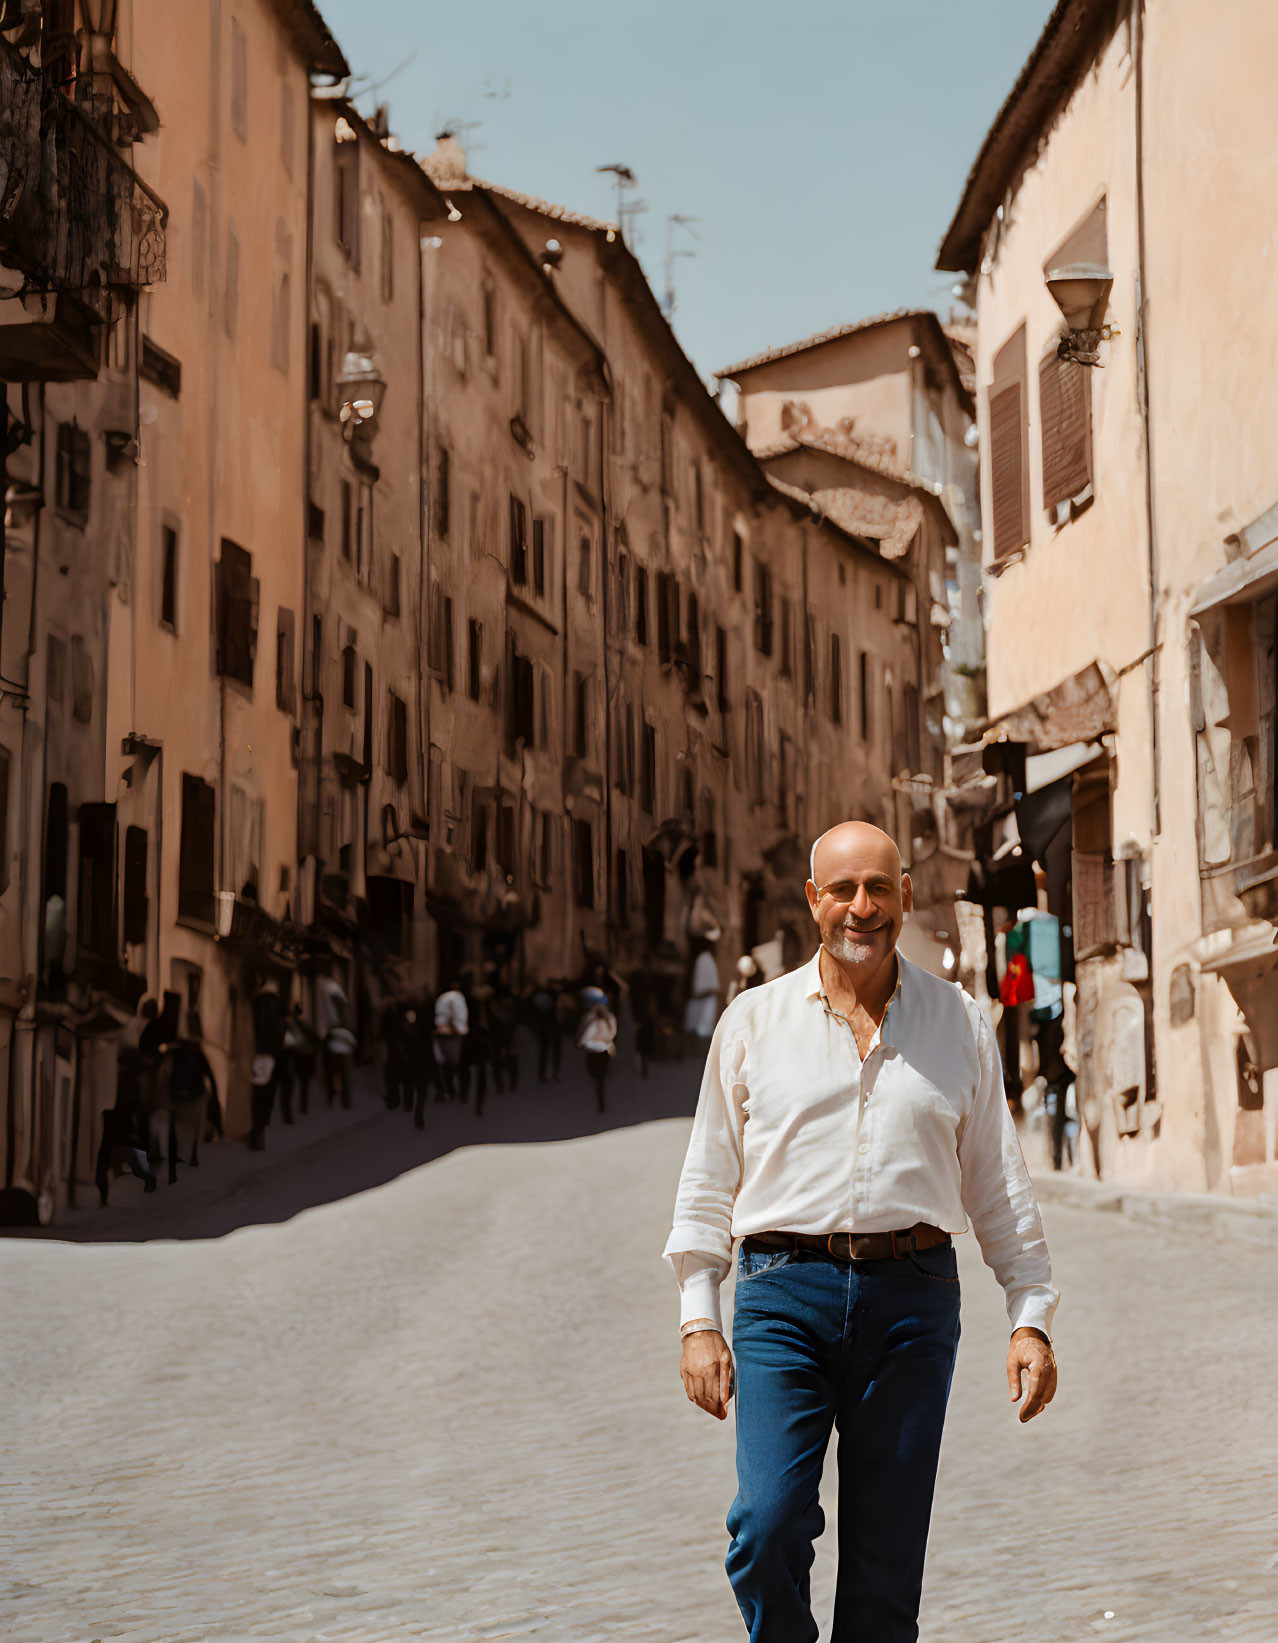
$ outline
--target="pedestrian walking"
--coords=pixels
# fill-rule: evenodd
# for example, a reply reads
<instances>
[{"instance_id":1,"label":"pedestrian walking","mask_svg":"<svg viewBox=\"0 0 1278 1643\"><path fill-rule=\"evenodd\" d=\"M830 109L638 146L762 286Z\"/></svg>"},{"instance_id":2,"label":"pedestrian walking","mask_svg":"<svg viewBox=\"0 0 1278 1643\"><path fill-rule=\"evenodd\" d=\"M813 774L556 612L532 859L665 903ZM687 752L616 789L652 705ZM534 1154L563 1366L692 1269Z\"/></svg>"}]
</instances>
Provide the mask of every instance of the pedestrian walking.
<instances>
[{"instance_id":1,"label":"pedestrian walking","mask_svg":"<svg viewBox=\"0 0 1278 1643\"><path fill-rule=\"evenodd\" d=\"M189 1167L198 1167L199 1147L210 1104L217 1106L217 1086L212 1070L200 1044L192 1039L180 1039L167 1046L161 1067L161 1080L165 1088L170 1119L169 1138L169 1185L175 1182L178 1162L184 1158Z\"/></svg>"},{"instance_id":2,"label":"pedestrian walking","mask_svg":"<svg viewBox=\"0 0 1278 1643\"><path fill-rule=\"evenodd\" d=\"M165 1049L178 1038L181 997L176 991L165 991L162 1009L157 1010L153 1000L144 1001L141 1011L147 1022L140 1035L137 1046L137 1082L138 1102L144 1114L147 1133L146 1150L151 1164L162 1162L169 1148L171 1115L160 1081L160 1071Z\"/></svg>"},{"instance_id":3,"label":"pedestrian walking","mask_svg":"<svg viewBox=\"0 0 1278 1643\"><path fill-rule=\"evenodd\" d=\"M148 1156L148 1123L141 1096L139 1051L133 1047L121 1045L117 1060L115 1105L102 1113L102 1134L96 1162L95 1179L101 1207L107 1207L111 1177L126 1169L144 1182L144 1190L149 1194L157 1189L157 1180Z\"/></svg>"},{"instance_id":4,"label":"pedestrian walking","mask_svg":"<svg viewBox=\"0 0 1278 1643\"><path fill-rule=\"evenodd\" d=\"M319 1037L305 1018L300 1002L293 1005L289 1018L289 1027L293 1038L292 1059L294 1071L298 1113L303 1116L308 1115L310 1091L321 1047Z\"/></svg>"},{"instance_id":5,"label":"pedestrian walking","mask_svg":"<svg viewBox=\"0 0 1278 1643\"><path fill-rule=\"evenodd\" d=\"M707 1052L718 1016L719 973L713 950L708 944L698 952L693 964L690 989L684 1012L684 1031L689 1035L692 1052L703 1057Z\"/></svg>"},{"instance_id":6,"label":"pedestrian walking","mask_svg":"<svg viewBox=\"0 0 1278 1643\"><path fill-rule=\"evenodd\" d=\"M283 1052L285 1025L285 1012L275 981L269 977L264 977L252 997L253 1041L254 1051L251 1066L251 1125L248 1144L252 1150L264 1150L266 1131L272 1118L279 1077L279 1062Z\"/></svg>"},{"instance_id":7,"label":"pedestrian walking","mask_svg":"<svg viewBox=\"0 0 1278 1643\"><path fill-rule=\"evenodd\" d=\"M349 1004L346 992L331 974L318 976L316 983L316 1026L322 1041L327 1105L331 1109L337 1101L345 1110L351 1107L350 1077L356 1046L356 1039L348 1024Z\"/></svg>"},{"instance_id":8,"label":"pedestrian walking","mask_svg":"<svg viewBox=\"0 0 1278 1643\"><path fill-rule=\"evenodd\" d=\"M382 1012L380 1029L385 1049L383 1068L384 1098L388 1110L396 1110L402 1105L411 1110L411 1099L408 1094L407 1023L405 1019L406 1006L402 1000L396 999L387 1004Z\"/></svg>"},{"instance_id":9,"label":"pedestrian walking","mask_svg":"<svg viewBox=\"0 0 1278 1643\"><path fill-rule=\"evenodd\" d=\"M553 981L534 984L527 994L525 1014L537 1044L537 1076L539 1085L560 1077L562 1034L558 1018L558 989Z\"/></svg>"},{"instance_id":10,"label":"pedestrian walking","mask_svg":"<svg viewBox=\"0 0 1278 1643\"><path fill-rule=\"evenodd\" d=\"M806 894L822 945L803 967L741 994L724 1014L712 1041L666 1251L682 1289L682 1378L689 1399L722 1421L735 1390L738 1493L729 1513L728 1573L751 1643L814 1643L817 1633L808 1595L814 1541L824 1524L817 1491L831 1429L840 1432L839 1562L831 1643L914 1643L938 1453L959 1333L959 1284L952 1238L970 1223L1005 1295L1012 1333L1006 1361L1010 1396L1026 1422L1050 1403L1057 1383L1049 1333L1057 1296L1035 1196L1003 1094L998 1048L977 1003L957 987L911 964L895 950L913 893L892 839L870 824L848 821L828 831L813 846ZM720 1325L718 1291L740 1238L733 1332L735 1366Z\"/></svg>"},{"instance_id":11,"label":"pedestrian walking","mask_svg":"<svg viewBox=\"0 0 1278 1643\"><path fill-rule=\"evenodd\" d=\"M491 1033L491 1060L496 1090L500 1093L504 1085L512 1094L517 1089L519 1074L519 1063L516 1034L520 1016L519 1000L505 981L498 977L492 982L492 995L488 1005Z\"/></svg>"},{"instance_id":12,"label":"pedestrian walking","mask_svg":"<svg viewBox=\"0 0 1278 1643\"><path fill-rule=\"evenodd\" d=\"M587 1070L595 1089L598 1113L605 1112L605 1082L615 1050L617 1022L609 1003L607 995L601 987L591 986L584 990L582 998L585 1007L578 1030L576 1045L585 1053Z\"/></svg>"},{"instance_id":13,"label":"pedestrian walking","mask_svg":"<svg viewBox=\"0 0 1278 1643\"><path fill-rule=\"evenodd\" d=\"M452 1101L459 1097L459 1074L465 1042L469 1032L469 1011L466 998L457 985L451 985L438 995L434 1007L434 1047L436 1060L441 1072L442 1090L436 1099Z\"/></svg>"}]
</instances>

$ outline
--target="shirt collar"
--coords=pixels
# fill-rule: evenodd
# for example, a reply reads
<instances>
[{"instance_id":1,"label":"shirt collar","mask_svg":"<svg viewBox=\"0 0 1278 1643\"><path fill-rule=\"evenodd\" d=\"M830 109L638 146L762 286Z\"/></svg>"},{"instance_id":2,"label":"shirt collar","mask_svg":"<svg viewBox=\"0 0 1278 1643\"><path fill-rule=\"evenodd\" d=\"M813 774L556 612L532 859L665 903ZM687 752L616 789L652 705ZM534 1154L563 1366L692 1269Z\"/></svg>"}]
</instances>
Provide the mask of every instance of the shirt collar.
<instances>
[{"instance_id":1,"label":"shirt collar","mask_svg":"<svg viewBox=\"0 0 1278 1643\"><path fill-rule=\"evenodd\" d=\"M803 979L804 995L805 999L819 998L827 1002L820 970L820 959L823 948L819 945L816 952L800 973ZM906 970L909 962L897 948L896 953L898 972L895 988L885 1008L883 1021L886 1021L887 1013L901 996Z\"/></svg>"}]
</instances>

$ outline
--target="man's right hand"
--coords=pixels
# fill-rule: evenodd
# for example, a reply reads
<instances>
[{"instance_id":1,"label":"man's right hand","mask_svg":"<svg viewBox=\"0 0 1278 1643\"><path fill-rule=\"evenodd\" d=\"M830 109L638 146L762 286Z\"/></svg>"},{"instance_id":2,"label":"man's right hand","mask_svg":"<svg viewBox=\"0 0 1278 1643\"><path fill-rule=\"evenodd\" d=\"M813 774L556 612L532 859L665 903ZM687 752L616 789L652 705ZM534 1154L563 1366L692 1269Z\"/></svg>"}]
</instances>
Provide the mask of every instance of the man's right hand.
<instances>
[{"instance_id":1,"label":"man's right hand","mask_svg":"<svg viewBox=\"0 0 1278 1643\"><path fill-rule=\"evenodd\" d=\"M713 1328L693 1332L684 1337L680 1372L688 1398L719 1420L724 1420L733 1390L732 1361L731 1353L723 1334Z\"/></svg>"}]
</instances>

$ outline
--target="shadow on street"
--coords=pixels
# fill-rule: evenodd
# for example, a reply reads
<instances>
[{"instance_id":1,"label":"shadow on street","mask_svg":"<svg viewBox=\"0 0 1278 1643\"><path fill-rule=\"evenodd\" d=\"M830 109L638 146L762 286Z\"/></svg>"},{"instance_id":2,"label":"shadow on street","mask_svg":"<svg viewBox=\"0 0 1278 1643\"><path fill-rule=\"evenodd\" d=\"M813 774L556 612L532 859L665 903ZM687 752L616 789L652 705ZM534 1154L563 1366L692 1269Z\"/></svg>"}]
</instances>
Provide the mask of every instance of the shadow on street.
<instances>
[{"instance_id":1,"label":"shadow on street","mask_svg":"<svg viewBox=\"0 0 1278 1643\"><path fill-rule=\"evenodd\" d=\"M386 1108L380 1065L361 1067L353 1083L351 1110L327 1109L321 1089L312 1092L310 1111L291 1126L272 1123L264 1152L251 1152L241 1139L202 1145L198 1168L181 1167L177 1182L144 1196L141 1182L125 1176L112 1183L110 1204L68 1210L50 1228L6 1230L5 1235L80 1243L215 1239L245 1227L285 1222L303 1211L374 1189L459 1148L485 1144L530 1145L568 1141L656 1120L693 1115L702 1071L700 1057L650 1063L647 1079L640 1076L626 1032L607 1081L606 1111L599 1113L581 1054L565 1043L561 1080L538 1084L532 1036L520 1031L520 1077L515 1091L494 1092L491 1079L481 1115L477 1113L474 1087L465 1101L427 1101L420 1130L410 1111ZM92 1187L84 1187L82 1198L93 1199Z\"/></svg>"}]
</instances>

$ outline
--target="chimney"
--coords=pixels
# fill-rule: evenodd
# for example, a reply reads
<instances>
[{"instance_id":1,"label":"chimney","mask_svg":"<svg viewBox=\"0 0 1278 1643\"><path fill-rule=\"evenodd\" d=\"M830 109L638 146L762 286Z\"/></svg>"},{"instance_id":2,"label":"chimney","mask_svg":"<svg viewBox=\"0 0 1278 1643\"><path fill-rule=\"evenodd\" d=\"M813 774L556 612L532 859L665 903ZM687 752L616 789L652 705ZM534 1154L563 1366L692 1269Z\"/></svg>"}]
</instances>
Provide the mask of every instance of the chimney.
<instances>
[{"instance_id":1,"label":"chimney","mask_svg":"<svg viewBox=\"0 0 1278 1643\"><path fill-rule=\"evenodd\" d=\"M445 130L438 134L436 148L422 160L423 168L438 188L443 189L462 186L467 181L466 152L450 130Z\"/></svg>"}]
</instances>

